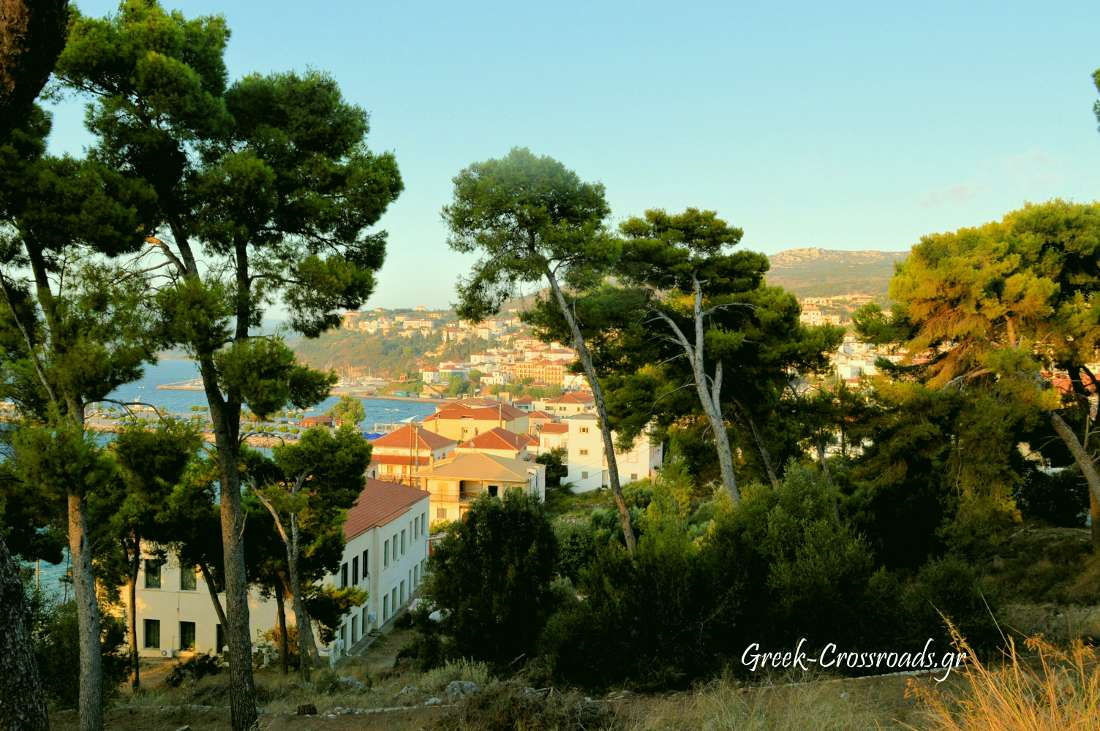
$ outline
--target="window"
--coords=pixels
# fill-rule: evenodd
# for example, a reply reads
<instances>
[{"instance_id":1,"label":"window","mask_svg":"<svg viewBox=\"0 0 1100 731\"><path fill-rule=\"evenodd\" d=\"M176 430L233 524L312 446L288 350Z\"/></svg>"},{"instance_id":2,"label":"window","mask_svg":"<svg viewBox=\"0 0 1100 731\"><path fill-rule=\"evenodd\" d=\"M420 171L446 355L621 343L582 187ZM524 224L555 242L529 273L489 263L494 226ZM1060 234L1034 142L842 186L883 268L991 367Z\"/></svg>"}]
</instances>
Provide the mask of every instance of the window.
<instances>
[{"instance_id":1,"label":"window","mask_svg":"<svg viewBox=\"0 0 1100 731\"><path fill-rule=\"evenodd\" d=\"M437 520L446 520L446 508L437 508Z\"/></svg>"},{"instance_id":2,"label":"window","mask_svg":"<svg viewBox=\"0 0 1100 731\"><path fill-rule=\"evenodd\" d=\"M144 562L145 574L145 589L160 589L162 584L161 581L161 570L164 562L158 560L148 559Z\"/></svg>"},{"instance_id":3,"label":"window","mask_svg":"<svg viewBox=\"0 0 1100 731\"><path fill-rule=\"evenodd\" d=\"M637 481L638 479L638 474L636 473L631 473L630 480L633 481Z\"/></svg>"},{"instance_id":4,"label":"window","mask_svg":"<svg viewBox=\"0 0 1100 731\"><path fill-rule=\"evenodd\" d=\"M351 582L353 586L359 584L359 559L357 556L352 558L352 575Z\"/></svg>"},{"instance_id":5,"label":"window","mask_svg":"<svg viewBox=\"0 0 1100 731\"><path fill-rule=\"evenodd\" d=\"M364 635L368 632L369 624L368 610L364 607L361 613L361 624Z\"/></svg>"},{"instance_id":6,"label":"window","mask_svg":"<svg viewBox=\"0 0 1100 731\"><path fill-rule=\"evenodd\" d=\"M390 602L392 611L395 615L398 607L397 594L399 589L395 586L391 592Z\"/></svg>"},{"instance_id":7,"label":"window","mask_svg":"<svg viewBox=\"0 0 1100 731\"><path fill-rule=\"evenodd\" d=\"M499 486L495 485L490 485L488 488L489 495L492 497L497 497L499 490Z\"/></svg>"},{"instance_id":8,"label":"window","mask_svg":"<svg viewBox=\"0 0 1100 731\"><path fill-rule=\"evenodd\" d=\"M180 591L194 591L197 587L195 567L189 567L181 566L180 573Z\"/></svg>"},{"instance_id":9,"label":"window","mask_svg":"<svg viewBox=\"0 0 1100 731\"><path fill-rule=\"evenodd\" d=\"M191 651L195 650L196 638L196 626L194 622L186 621L181 621L179 624L180 650Z\"/></svg>"},{"instance_id":10,"label":"window","mask_svg":"<svg viewBox=\"0 0 1100 731\"><path fill-rule=\"evenodd\" d=\"M387 621L389 617L389 596L387 593L383 598L383 614L382 616L383 622Z\"/></svg>"},{"instance_id":11,"label":"window","mask_svg":"<svg viewBox=\"0 0 1100 731\"><path fill-rule=\"evenodd\" d=\"M585 426L579 428L579 432L585 434L589 433L589 427ZM582 451L582 453L587 453L584 451Z\"/></svg>"},{"instance_id":12,"label":"window","mask_svg":"<svg viewBox=\"0 0 1100 731\"><path fill-rule=\"evenodd\" d=\"M362 554L362 580L367 583L369 575L368 571L369 561L368 563L369 555L369 549L365 549Z\"/></svg>"},{"instance_id":13,"label":"window","mask_svg":"<svg viewBox=\"0 0 1100 731\"><path fill-rule=\"evenodd\" d=\"M216 649L220 654L226 646L226 642L223 625L219 623L216 626Z\"/></svg>"},{"instance_id":14,"label":"window","mask_svg":"<svg viewBox=\"0 0 1100 731\"><path fill-rule=\"evenodd\" d=\"M400 541L401 555L403 556L406 551L406 530L402 529L400 535Z\"/></svg>"},{"instance_id":15,"label":"window","mask_svg":"<svg viewBox=\"0 0 1100 731\"><path fill-rule=\"evenodd\" d=\"M388 539L384 543L383 566L389 566L389 554L390 544Z\"/></svg>"},{"instance_id":16,"label":"window","mask_svg":"<svg viewBox=\"0 0 1100 731\"><path fill-rule=\"evenodd\" d=\"M588 449L580 449L578 453L582 456L586 456L590 453Z\"/></svg>"},{"instance_id":17,"label":"window","mask_svg":"<svg viewBox=\"0 0 1100 731\"><path fill-rule=\"evenodd\" d=\"M586 471L582 471L581 475L581 479L588 479L589 473Z\"/></svg>"},{"instance_id":18,"label":"window","mask_svg":"<svg viewBox=\"0 0 1100 731\"><path fill-rule=\"evenodd\" d=\"M160 624L159 620L153 619L144 619L144 647L150 649L156 649L160 647Z\"/></svg>"},{"instance_id":19,"label":"window","mask_svg":"<svg viewBox=\"0 0 1100 731\"><path fill-rule=\"evenodd\" d=\"M403 605L405 602L405 598L406 584L405 580L400 581L400 603Z\"/></svg>"},{"instance_id":20,"label":"window","mask_svg":"<svg viewBox=\"0 0 1100 731\"><path fill-rule=\"evenodd\" d=\"M353 644L356 642L358 633L358 616L352 616L351 627L351 641Z\"/></svg>"},{"instance_id":21,"label":"window","mask_svg":"<svg viewBox=\"0 0 1100 731\"><path fill-rule=\"evenodd\" d=\"M412 525L412 538L415 539L418 537L419 523L419 516L415 516Z\"/></svg>"},{"instance_id":22,"label":"window","mask_svg":"<svg viewBox=\"0 0 1100 731\"><path fill-rule=\"evenodd\" d=\"M340 584L342 588L348 586L348 566L346 562L341 565Z\"/></svg>"}]
</instances>

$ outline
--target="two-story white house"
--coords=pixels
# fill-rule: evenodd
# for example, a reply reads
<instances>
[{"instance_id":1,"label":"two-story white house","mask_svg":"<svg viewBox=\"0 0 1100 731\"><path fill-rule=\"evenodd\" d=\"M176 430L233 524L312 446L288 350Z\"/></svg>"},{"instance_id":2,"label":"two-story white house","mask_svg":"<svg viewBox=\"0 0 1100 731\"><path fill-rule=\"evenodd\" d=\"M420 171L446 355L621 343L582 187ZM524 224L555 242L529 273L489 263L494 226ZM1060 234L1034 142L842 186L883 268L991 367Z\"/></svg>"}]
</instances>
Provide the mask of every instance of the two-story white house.
<instances>
[{"instance_id":1,"label":"two-story white house","mask_svg":"<svg viewBox=\"0 0 1100 731\"><path fill-rule=\"evenodd\" d=\"M565 437L567 452L567 472L566 481L572 483L575 492L585 492L609 485L607 462L597 416L591 413L583 413L567 417L561 422L567 425L568 432ZM621 483L623 484L656 475L662 463L663 445L655 441L647 434L642 434L635 441L631 448L625 451L616 450L616 460Z\"/></svg>"}]
</instances>

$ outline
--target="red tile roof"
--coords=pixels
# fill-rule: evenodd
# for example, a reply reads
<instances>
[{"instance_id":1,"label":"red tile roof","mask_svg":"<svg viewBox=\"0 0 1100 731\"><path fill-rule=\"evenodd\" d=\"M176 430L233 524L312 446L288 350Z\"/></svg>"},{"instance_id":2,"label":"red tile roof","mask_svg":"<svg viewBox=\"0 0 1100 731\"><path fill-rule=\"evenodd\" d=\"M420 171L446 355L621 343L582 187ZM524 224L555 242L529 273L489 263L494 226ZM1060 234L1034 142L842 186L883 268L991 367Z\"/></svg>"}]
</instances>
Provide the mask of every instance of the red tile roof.
<instances>
[{"instance_id":1,"label":"red tile roof","mask_svg":"<svg viewBox=\"0 0 1100 731\"><path fill-rule=\"evenodd\" d=\"M554 418L554 416L544 411L537 410L535 411L529 412L528 416L529 420L541 420L552 421Z\"/></svg>"},{"instance_id":2,"label":"red tile roof","mask_svg":"<svg viewBox=\"0 0 1100 731\"><path fill-rule=\"evenodd\" d=\"M371 459L371 464L390 464L409 465L414 463L414 458L416 464L424 465L429 464L431 458L424 456L415 457L408 455L388 455L372 454Z\"/></svg>"},{"instance_id":3,"label":"red tile roof","mask_svg":"<svg viewBox=\"0 0 1100 731\"><path fill-rule=\"evenodd\" d=\"M368 478L364 487L355 503L348 511L344 525L345 540L349 540L374 527L386 524L398 517L415 504L429 496L428 492L400 484Z\"/></svg>"},{"instance_id":4,"label":"red tile roof","mask_svg":"<svg viewBox=\"0 0 1100 731\"><path fill-rule=\"evenodd\" d=\"M540 433L557 434L564 434L568 433L568 425L563 423L558 423L552 422L541 425Z\"/></svg>"},{"instance_id":5,"label":"red tile roof","mask_svg":"<svg viewBox=\"0 0 1100 731\"><path fill-rule=\"evenodd\" d=\"M456 443L455 441L415 425L407 425L388 433L371 442L372 446L412 449L414 433L418 449L439 449Z\"/></svg>"},{"instance_id":6,"label":"red tile roof","mask_svg":"<svg viewBox=\"0 0 1100 731\"><path fill-rule=\"evenodd\" d=\"M496 419L513 420L520 417L526 416L526 413L507 404L500 403L494 406L484 407L470 407L457 404L445 406L435 413L427 417L424 421L433 421L443 419L449 420L467 418L478 420L489 420Z\"/></svg>"},{"instance_id":7,"label":"red tile roof","mask_svg":"<svg viewBox=\"0 0 1100 731\"><path fill-rule=\"evenodd\" d=\"M487 449L495 449L522 450L527 443L524 435L520 435L497 427L484 432L459 445L464 448Z\"/></svg>"}]
</instances>

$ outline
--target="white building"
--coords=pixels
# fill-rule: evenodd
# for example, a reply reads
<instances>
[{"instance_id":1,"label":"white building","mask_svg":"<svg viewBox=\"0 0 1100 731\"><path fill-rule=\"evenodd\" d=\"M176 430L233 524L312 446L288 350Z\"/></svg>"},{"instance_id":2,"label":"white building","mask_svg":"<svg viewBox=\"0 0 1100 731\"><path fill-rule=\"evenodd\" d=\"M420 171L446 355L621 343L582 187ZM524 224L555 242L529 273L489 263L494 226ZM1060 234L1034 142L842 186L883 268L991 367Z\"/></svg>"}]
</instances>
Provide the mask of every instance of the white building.
<instances>
[{"instance_id":1,"label":"white building","mask_svg":"<svg viewBox=\"0 0 1100 731\"><path fill-rule=\"evenodd\" d=\"M568 470L566 480L572 484L575 492L585 492L609 485L608 473L601 432L595 414L585 413L566 417L563 421L568 427L566 438ZM661 444L653 441L648 434L643 434L636 439L631 449L623 452L616 450L616 458L620 480L623 484L648 477L654 477L662 464L663 449Z\"/></svg>"},{"instance_id":2,"label":"white building","mask_svg":"<svg viewBox=\"0 0 1100 731\"><path fill-rule=\"evenodd\" d=\"M387 624L407 605L423 580L428 558L428 537L429 493L406 485L369 479L356 504L348 511L344 527L345 544L344 555L339 571L327 578L327 582L339 587L357 586L367 591L367 601L346 615L336 633L343 648L351 648L372 630Z\"/></svg>"},{"instance_id":3,"label":"white building","mask_svg":"<svg viewBox=\"0 0 1100 731\"><path fill-rule=\"evenodd\" d=\"M136 625L139 655L143 657L172 657L200 652L215 652L226 644L222 626L205 583L194 567L181 567L176 556L171 554L162 561L150 553L140 564L136 587L137 620ZM248 598L251 639L255 642L276 625L276 604L274 600L264 599L258 589L251 589ZM128 617L129 603L127 592L122 590L123 606ZM218 596L222 607L227 604L223 593Z\"/></svg>"},{"instance_id":4,"label":"white building","mask_svg":"<svg viewBox=\"0 0 1100 731\"><path fill-rule=\"evenodd\" d=\"M349 510L344 527L346 545L340 569L324 581L335 586L359 585L369 593L365 603L348 614L336 632L348 648L368 632L392 620L398 611L406 606L423 580L427 557L429 493L397 483L368 479L354 506ZM172 657L203 652L216 652L225 646L224 632L205 583L193 568L182 567L174 554L162 562L150 554L139 570L136 592L138 653L144 657ZM253 643L277 626L277 605L274 598L263 598L257 588L249 592L250 631ZM285 606L288 625L295 623L289 600ZM225 608L225 595L218 596ZM129 601L123 590L123 602ZM322 654L331 651L322 647Z\"/></svg>"}]
</instances>

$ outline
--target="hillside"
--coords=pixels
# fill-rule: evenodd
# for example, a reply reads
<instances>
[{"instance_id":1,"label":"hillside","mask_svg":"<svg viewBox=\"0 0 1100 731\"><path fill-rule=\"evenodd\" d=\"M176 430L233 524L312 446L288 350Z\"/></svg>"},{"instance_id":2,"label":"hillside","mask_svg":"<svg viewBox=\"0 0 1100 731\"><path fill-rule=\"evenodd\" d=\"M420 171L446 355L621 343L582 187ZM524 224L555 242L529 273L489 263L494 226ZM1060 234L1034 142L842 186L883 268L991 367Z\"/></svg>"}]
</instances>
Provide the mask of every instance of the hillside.
<instances>
[{"instance_id":1,"label":"hillside","mask_svg":"<svg viewBox=\"0 0 1100 731\"><path fill-rule=\"evenodd\" d=\"M786 250L770 256L771 268L766 279L771 284L781 286L799 297L828 297L847 294L869 294L882 301L886 298L889 282L894 272L894 264L904 259L908 252L886 251L845 251L816 248L801 248Z\"/></svg>"}]
</instances>

